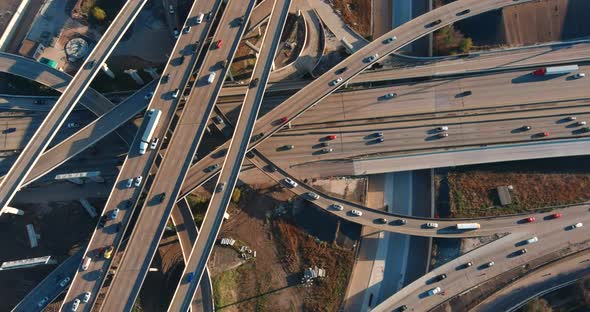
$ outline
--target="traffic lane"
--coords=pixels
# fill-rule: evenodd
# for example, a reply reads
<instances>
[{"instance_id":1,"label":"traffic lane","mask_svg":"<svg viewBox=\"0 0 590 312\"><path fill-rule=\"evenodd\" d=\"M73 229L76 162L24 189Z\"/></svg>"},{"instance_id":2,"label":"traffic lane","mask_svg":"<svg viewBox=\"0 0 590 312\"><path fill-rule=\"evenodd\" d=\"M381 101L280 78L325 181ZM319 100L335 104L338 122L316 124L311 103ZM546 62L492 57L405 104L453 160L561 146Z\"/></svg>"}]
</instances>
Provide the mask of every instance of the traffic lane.
<instances>
[{"instance_id":1,"label":"traffic lane","mask_svg":"<svg viewBox=\"0 0 590 312\"><path fill-rule=\"evenodd\" d=\"M98 73L99 67L105 60L143 6L147 0L131 0L126 3L93 50L76 75L72 80L50 112L15 162L0 184L0 208L8 205L20 187L23 181L52 139L94 77Z\"/></svg>"},{"instance_id":2,"label":"traffic lane","mask_svg":"<svg viewBox=\"0 0 590 312\"><path fill-rule=\"evenodd\" d=\"M261 103L265 87L272 67L273 57L276 52L282 30L291 2L290 0L273 1L273 7L271 11L271 16L260 45L260 52L252 73L253 81L259 81L256 85L252 85L246 94L232 139L232 143L237 142L237 145L231 145L221 171L216 187L216 192L212 195L207 212L210 218L205 218L202 227L205 236L196 242L182 277L188 272L194 272L198 278L192 281L178 285L169 308L170 311L184 310L188 307L188 303L194 295L198 281L200 280L221 225L223 216L236 183Z\"/></svg>"},{"instance_id":3,"label":"traffic lane","mask_svg":"<svg viewBox=\"0 0 590 312\"><path fill-rule=\"evenodd\" d=\"M478 312L509 311L524 304L529 300L542 294L555 289L573 283L590 274L590 268L588 265L589 251L573 255L530 273L505 287L486 298L472 310Z\"/></svg>"},{"instance_id":4,"label":"traffic lane","mask_svg":"<svg viewBox=\"0 0 590 312\"><path fill-rule=\"evenodd\" d=\"M571 220L562 219L555 222L550 226L540 226L506 236L508 239L501 238L502 244L491 243L485 246L478 248L435 269L391 297L372 311L389 311L403 304L416 310L426 311L454 296L512 269L522 266L535 259L560 249L580 243L588 244L587 239L590 230L586 227L571 230L566 228L571 224ZM429 296L427 292L436 287L441 287L441 295ZM534 236L538 237L539 242L530 244L522 244L525 240ZM590 214L587 214L575 221L587 223L590 219ZM443 273L447 274L447 278L439 282L434 281L435 277ZM467 268L462 267L467 261L471 261L474 266ZM519 251L526 247L527 252L521 255ZM488 267L484 264L494 261L493 266Z\"/></svg>"},{"instance_id":5,"label":"traffic lane","mask_svg":"<svg viewBox=\"0 0 590 312\"><path fill-rule=\"evenodd\" d=\"M139 196L145 183L145 178L140 187L124 188L126 179L135 179L140 176L147 178L149 170L156 154L150 148L143 157L138 154L138 145L145 128L144 124L139 130L125 161L120 171L115 184L103 211L103 215L106 215L116 207L120 208L121 229L120 233L124 233L131 216L135 202ZM172 97L172 92L177 88L181 90L188 81L198 55L190 56L190 60L179 65L169 64L165 67L163 77L167 76L167 83L165 78L159 83L150 100L149 107L162 110L162 116L153 136L163 138L174 115L178 101ZM85 311L89 311L92 307L110 266L111 262L110 261L98 261L91 263L87 273L83 273L74 278L73 285L64 302L63 306L68 306L76 296L86 291L91 291L92 295L88 304L82 302L80 306ZM93 233L88 250L92 253L100 257L99 253L100 248L105 248L109 246L118 246L122 238L119 233L111 230L107 232L99 229ZM183 34L174 46L171 59L178 55L197 40L201 41L201 48L211 23L202 23L200 27L196 27L188 34ZM216 11L219 7L219 1L209 1L192 4L191 16L195 16L200 12ZM132 203L131 207L126 207L127 203Z\"/></svg>"},{"instance_id":6,"label":"traffic lane","mask_svg":"<svg viewBox=\"0 0 590 312\"><path fill-rule=\"evenodd\" d=\"M437 124L432 124L425 126L406 126L402 123L390 125L383 125L374 132L375 126L371 124L363 127L337 128L328 128L318 132L296 131L290 131L275 135L259 146L259 151L276 161L294 166L299 164L323 160L352 158L367 155L382 155L386 153L401 154L421 151L446 150L454 148L517 142L537 141L586 137L590 134L580 122L590 122L590 113L579 114L576 109L576 113L546 116L548 117L505 119L509 116L497 116L492 120L460 123L464 118L451 119L453 122L441 123L445 121L436 120ZM439 126L448 126L448 131L436 131ZM569 116L576 117L576 121L565 121ZM331 140L326 138L331 135L336 135L337 139ZM531 127L530 131L521 128L525 125ZM332 149L332 152L321 152L326 149ZM446 132L449 137L439 137ZM430 119L419 124L431 123ZM377 132L382 132L382 136L378 136Z\"/></svg>"},{"instance_id":7,"label":"traffic lane","mask_svg":"<svg viewBox=\"0 0 590 312\"><path fill-rule=\"evenodd\" d=\"M173 193L178 192L186 171L190 165L190 161L203 133L218 92L223 81L221 73L225 73L226 69L219 66L231 53L231 59L239 41L239 35L245 26L226 29L218 28L213 38L213 43L221 39L224 43L218 49L212 44L211 51L205 57L196 81L180 119L177 124L166 153L149 192L145 203L130 239L121 263L108 291L102 310L107 311L117 311L131 308L140 289L162 234L176 197ZM225 10L220 25L226 25L243 14L244 8L232 1ZM209 85L207 81L210 71L216 73L215 83ZM166 199L160 203L155 198L161 194L167 194ZM210 99L206 105L190 105L190 103L200 103L203 99Z\"/></svg>"}]
</instances>

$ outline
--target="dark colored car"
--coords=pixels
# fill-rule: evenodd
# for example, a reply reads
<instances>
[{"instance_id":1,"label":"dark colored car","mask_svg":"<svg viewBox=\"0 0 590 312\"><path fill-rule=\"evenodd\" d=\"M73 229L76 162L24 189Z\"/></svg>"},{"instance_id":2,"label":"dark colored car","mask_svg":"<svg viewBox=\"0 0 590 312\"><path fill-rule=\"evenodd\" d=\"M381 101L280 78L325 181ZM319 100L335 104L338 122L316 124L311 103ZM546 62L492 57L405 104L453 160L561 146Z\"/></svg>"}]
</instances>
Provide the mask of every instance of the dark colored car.
<instances>
[{"instance_id":1,"label":"dark colored car","mask_svg":"<svg viewBox=\"0 0 590 312\"><path fill-rule=\"evenodd\" d=\"M346 67L343 67L337 70L336 73L337 74L341 74L345 72L347 72L345 71L349 68L345 66Z\"/></svg>"},{"instance_id":2,"label":"dark colored car","mask_svg":"<svg viewBox=\"0 0 590 312\"><path fill-rule=\"evenodd\" d=\"M436 279L435 277L436 281L441 281L447 278L447 275L443 273L444 274L441 274L437 276L436 275Z\"/></svg>"},{"instance_id":3,"label":"dark colored car","mask_svg":"<svg viewBox=\"0 0 590 312\"><path fill-rule=\"evenodd\" d=\"M461 11L456 14L457 16L461 16L469 13L472 11L470 9L466 9L462 11Z\"/></svg>"},{"instance_id":4,"label":"dark colored car","mask_svg":"<svg viewBox=\"0 0 590 312\"><path fill-rule=\"evenodd\" d=\"M163 83L167 83L169 80L169 74L165 74L167 75L163 75L161 81Z\"/></svg>"},{"instance_id":5,"label":"dark colored car","mask_svg":"<svg viewBox=\"0 0 590 312\"><path fill-rule=\"evenodd\" d=\"M160 194L159 194L157 199L158 201L158 203L162 203L164 200L166 196L166 193L162 193Z\"/></svg>"},{"instance_id":6,"label":"dark colored car","mask_svg":"<svg viewBox=\"0 0 590 312\"><path fill-rule=\"evenodd\" d=\"M98 228L103 228L105 225L107 220L107 216L101 216L98 223Z\"/></svg>"},{"instance_id":7,"label":"dark colored car","mask_svg":"<svg viewBox=\"0 0 590 312\"><path fill-rule=\"evenodd\" d=\"M189 283L193 281L195 273L194 275L194 272L190 272L187 276L187 282L189 282Z\"/></svg>"},{"instance_id":8,"label":"dark colored car","mask_svg":"<svg viewBox=\"0 0 590 312\"><path fill-rule=\"evenodd\" d=\"M407 224L407 220L405 219L399 219L398 221L397 219L397 224L402 225L403 225Z\"/></svg>"},{"instance_id":9,"label":"dark colored car","mask_svg":"<svg viewBox=\"0 0 590 312\"><path fill-rule=\"evenodd\" d=\"M387 223L387 219L383 218L380 218L376 219L376 222L379 224L385 224Z\"/></svg>"},{"instance_id":10,"label":"dark colored car","mask_svg":"<svg viewBox=\"0 0 590 312\"><path fill-rule=\"evenodd\" d=\"M402 312L407 310L408 309L406 305L404 305L400 306L397 310L397 311Z\"/></svg>"},{"instance_id":11,"label":"dark colored car","mask_svg":"<svg viewBox=\"0 0 590 312\"><path fill-rule=\"evenodd\" d=\"M214 116L216 117L213 117L214 122L218 124L224 124L224 123L223 119L219 116Z\"/></svg>"},{"instance_id":12,"label":"dark colored car","mask_svg":"<svg viewBox=\"0 0 590 312\"><path fill-rule=\"evenodd\" d=\"M257 86L259 81L259 78L256 78L252 80L251 81L249 85L250 88L253 88Z\"/></svg>"},{"instance_id":13,"label":"dark colored car","mask_svg":"<svg viewBox=\"0 0 590 312\"><path fill-rule=\"evenodd\" d=\"M206 168L205 171L207 172L211 172L217 169L218 167L219 169L219 164L216 164L212 165Z\"/></svg>"},{"instance_id":14,"label":"dark colored car","mask_svg":"<svg viewBox=\"0 0 590 312\"><path fill-rule=\"evenodd\" d=\"M457 95L460 97L464 97L472 95L472 91L468 90L463 92L462 92Z\"/></svg>"},{"instance_id":15,"label":"dark colored car","mask_svg":"<svg viewBox=\"0 0 590 312\"><path fill-rule=\"evenodd\" d=\"M8 128L3 131L4 134L12 133L16 131L16 128L12 127L10 128Z\"/></svg>"},{"instance_id":16,"label":"dark colored car","mask_svg":"<svg viewBox=\"0 0 590 312\"><path fill-rule=\"evenodd\" d=\"M433 27L441 23L442 22L439 18L438 20L436 20L432 22L425 25L426 29L427 28Z\"/></svg>"}]
</instances>

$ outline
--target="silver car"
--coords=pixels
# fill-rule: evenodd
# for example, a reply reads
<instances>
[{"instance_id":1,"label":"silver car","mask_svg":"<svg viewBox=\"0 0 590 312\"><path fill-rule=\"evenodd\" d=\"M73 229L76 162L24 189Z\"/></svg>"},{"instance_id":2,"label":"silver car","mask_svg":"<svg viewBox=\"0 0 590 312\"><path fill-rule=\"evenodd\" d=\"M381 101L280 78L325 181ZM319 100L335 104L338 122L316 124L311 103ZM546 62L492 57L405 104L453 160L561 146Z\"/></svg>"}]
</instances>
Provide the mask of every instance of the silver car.
<instances>
[{"instance_id":1,"label":"silver car","mask_svg":"<svg viewBox=\"0 0 590 312\"><path fill-rule=\"evenodd\" d=\"M307 192L306 195L310 198L316 200L320 198L321 197L317 194L313 192Z\"/></svg>"}]
</instances>

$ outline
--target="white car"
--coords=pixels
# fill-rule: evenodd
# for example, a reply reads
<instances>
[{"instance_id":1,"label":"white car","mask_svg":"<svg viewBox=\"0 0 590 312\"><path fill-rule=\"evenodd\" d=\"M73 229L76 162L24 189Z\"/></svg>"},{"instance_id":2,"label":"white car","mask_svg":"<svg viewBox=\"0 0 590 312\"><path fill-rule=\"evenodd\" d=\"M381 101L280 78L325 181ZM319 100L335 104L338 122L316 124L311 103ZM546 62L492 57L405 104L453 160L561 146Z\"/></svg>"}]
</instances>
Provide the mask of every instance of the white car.
<instances>
[{"instance_id":1,"label":"white car","mask_svg":"<svg viewBox=\"0 0 590 312\"><path fill-rule=\"evenodd\" d=\"M337 85L338 84L343 80L342 77L338 77L338 78L332 81L331 84L333 86Z\"/></svg>"},{"instance_id":2,"label":"white car","mask_svg":"<svg viewBox=\"0 0 590 312\"><path fill-rule=\"evenodd\" d=\"M528 244L531 244L539 241L538 237L533 237L531 238L526 240L527 245Z\"/></svg>"},{"instance_id":3,"label":"white car","mask_svg":"<svg viewBox=\"0 0 590 312\"><path fill-rule=\"evenodd\" d=\"M390 99L395 97L398 95L395 93L388 93L384 96L386 100L387 99Z\"/></svg>"},{"instance_id":4,"label":"white car","mask_svg":"<svg viewBox=\"0 0 590 312\"><path fill-rule=\"evenodd\" d=\"M338 204L332 204L331 206L334 210L341 211L343 210L343 206Z\"/></svg>"},{"instance_id":5,"label":"white car","mask_svg":"<svg viewBox=\"0 0 590 312\"><path fill-rule=\"evenodd\" d=\"M428 295L431 296L435 295L441 292L441 288L439 287L434 287L436 288L431 289L428 291Z\"/></svg>"},{"instance_id":6,"label":"white car","mask_svg":"<svg viewBox=\"0 0 590 312\"><path fill-rule=\"evenodd\" d=\"M578 73L574 75L575 80L576 79L583 78L585 77L585 73Z\"/></svg>"},{"instance_id":7,"label":"white car","mask_svg":"<svg viewBox=\"0 0 590 312\"><path fill-rule=\"evenodd\" d=\"M130 188L132 186L133 180L134 179L130 178L126 180L125 185L126 188Z\"/></svg>"},{"instance_id":8,"label":"white car","mask_svg":"<svg viewBox=\"0 0 590 312\"><path fill-rule=\"evenodd\" d=\"M438 223L430 222L428 223L426 223L426 227L431 228L438 228L439 224L438 226Z\"/></svg>"},{"instance_id":9,"label":"white car","mask_svg":"<svg viewBox=\"0 0 590 312\"><path fill-rule=\"evenodd\" d=\"M352 210L351 213L356 216L362 216L362 212L358 210Z\"/></svg>"},{"instance_id":10,"label":"white car","mask_svg":"<svg viewBox=\"0 0 590 312\"><path fill-rule=\"evenodd\" d=\"M196 24L198 24L202 23L203 17L204 19L204 15L203 13L199 13L196 18Z\"/></svg>"},{"instance_id":11,"label":"white car","mask_svg":"<svg viewBox=\"0 0 590 312\"><path fill-rule=\"evenodd\" d=\"M136 178L135 181L134 185L137 187L139 187L141 184L142 180L142 176L140 176Z\"/></svg>"},{"instance_id":12,"label":"white car","mask_svg":"<svg viewBox=\"0 0 590 312\"><path fill-rule=\"evenodd\" d=\"M150 144L150 149L156 149L157 145L159 141L159 139L158 138L154 138Z\"/></svg>"},{"instance_id":13,"label":"white car","mask_svg":"<svg viewBox=\"0 0 590 312\"><path fill-rule=\"evenodd\" d=\"M285 178L284 181L287 184L292 187L296 187L299 185L296 182L289 178Z\"/></svg>"},{"instance_id":14,"label":"white car","mask_svg":"<svg viewBox=\"0 0 590 312\"><path fill-rule=\"evenodd\" d=\"M61 287L65 287L70 281L70 277L66 277L66 278L62 280L59 284Z\"/></svg>"},{"instance_id":15,"label":"white car","mask_svg":"<svg viewBox=\"0 0 590 312\"><path fill-rule=\"evenodd\" d=\"M79 307L80 301L79 299L75 299L72 304L71 309L71 311L77 311L78 307Z\"/></svg>"},{"instance_id":16,"label":"white car","mask_svg":"<svg viewBox=\"0 0 590 312\"><path fill-rule=\"evenodd\" d=\"M495 262L493 261L489 261L491 262L487 262L486 264L483 265L488 268L494 266Z\"/></svg>"},{"instance_id":17,"label":"white car","mask_svg":"<svg viewBox=\"0 0 590 312\"><path fill-rule=\"evenodd\" d=\"M91 296L91 292L85 292L83 296L83 302L87 303L88 302L89 302Z\"/></svg>"},{"instance_id":18,"label":"white car","mask_svg":"<svg viewBox=\"0 0 590 312\"><path fill-rule=\"evenodd\" d=\"M435 130L438 132L448 131L449 127L448 129L448 126L439 126L441 127L437 127Z\"/></svg>"},{"instance_id":19,"label":"white car","mask_svg":"<svg viewBox=\"0 0 590 312\"><path fill-rule=\"evenodd\" d=\"M583 226L583 223L579 222L578 223L571 225L571 229L574 229L579 228Z\"/></svg>"}]
</instances>

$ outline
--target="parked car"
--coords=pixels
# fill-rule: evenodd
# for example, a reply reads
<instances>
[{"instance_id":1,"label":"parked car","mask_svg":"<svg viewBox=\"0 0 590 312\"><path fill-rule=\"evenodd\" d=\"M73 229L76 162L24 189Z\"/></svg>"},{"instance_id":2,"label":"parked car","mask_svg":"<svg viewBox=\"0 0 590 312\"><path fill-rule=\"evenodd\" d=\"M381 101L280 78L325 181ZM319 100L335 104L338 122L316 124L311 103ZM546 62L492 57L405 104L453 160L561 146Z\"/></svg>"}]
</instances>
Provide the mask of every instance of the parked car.
<instances>
[{"instance_id":1,"label":"parked car","mask_svg":"<svg viewBox=\"0 0 590 312\"><path fill-rule=\"evenodd\" d=\"M188 25L183 28L183 33L186 34L190 33L191 27L192 26L188 26Z\"/></svg>"},{"instance_id":2,"label":"parked car","mask_svg":"<svg viewBox=\"0 0 590 312\"><path fill-rule=\"evenodd\" d=\"M202 22L204 15L203 13L199 13L196 18L196 24L198 24L202 23Z\"/></svg>"},{"instance_id":3,"label":"parked car","mask_svg":"<svg viewBox=\"0 0 590 312\"><path fill-rule=\"evenodd\" d=\"M211 172L219 168L219 164L216 164L212 165L206 168L205 171L207 172Z\"/></svg>"},{"instance_id":4,"label":"parked car","mask_svg":"<svg viewBox=\"0 0 590 312\"><path fill-rule=\"evenodd\" d=\"M352 209L351 214L357 216L362 216L362 212L358 210L353 210Z\"/></svg>"},{"instance_id":5,"label":"parked car","mask_svg":"<svg viewBox=\"0 0 590 312\"><path fill-rule=\"evenodd\" d=\"M522 255L527 253L527 249L525 248L521 249L518 251L519 256L520 255Z\"/></svg>"},{"instance_id":6,"label":"parked car","mask_svg":"<svg viewBox=\"0 0 590 312\"><path fill-rule=\"evenodd\" d=\"M399 312L403 312L407 310L409 308L405 305L403 305L399 307L398 306L397 311Z\"/></svg>"},{"instance_id":7,"label":"parked car","mask_svg":"<svg viewBox=\"0 0 590 312\"><path fill-rule=\"evenodd\" d=\"M586 125L586 121L579 121L575 123L574 126L582 126Z\"/></svg>"},{"instance_id":8,"label":"parked car","mask_svg":"<svg viewBox=\"0 0 590 312\"><path fill-rule=\"evenodd\" d=\"M290 150L294 148L294 145L284 145L283 148L285 150Z\"/></svg>"},{"instance_id":9,"label":"parked car","mask_svg":"<svg viewBox=\"0 0 590 312\"><path fill-rule=\"evenodd\" d=\"M279 120L281 123L285 123L288 122L288 117L285 116L283 117Z\"/></svg>"},{"instance_id":10,"label":"parked car","mask_svg":"<svg viewBox=\"0 0 590 312\"><path fill-rule=\"evenodd\" d=\"M213 120L215 123L220 125L224 124L224 123L223 119L219 116L215 116L214 115Z\"/></svg>"},{"instance_id":11,"label":"parked car","mask_svg":"<svg viewBox=\"0 0 590 312\"><path fill-rule=\"evenodd\" d=\"M573 121L577 119L577 117L575 116L570 116L563 119L566 121Z\"/></svg>"},{"instance_id":12,"label":"parked car","mask_svg":"<svg viewBox=\"0 0 590 312\"><path fill-rule=\"evenodd\" d=\"M216 188L216 192L220 192L223 191L224 188L226 183L224 182L222 182L218 184Z\"/></svg>"},{"instance_id":13,"label":"parked car","mask_svg":"<svg viewBox=\"0 0 590 312\"><path fill-rule=\"evenodd\" d=\"M538 136L541 137L548 137L550 136L550 132L541 132L543 133L539 133Z\"/></svg>"},{"instance_id":14,"label":"parked car","mask_svg":"<svg viewBox=\"0 0 590 312\"><path fill-rule=\"evenodd\" d=\"M458 16L464 15L470 13L471 11L470 9L466 9L462 11L461 11L456 14Z\"/></svg>"},{"instance_id":15,"label":"parked car","mask_svg":"<svg viewBox=\"0 0 590 312\"><path fill-rule=\"evenodd\" d=\"M347 72L345 71L349 68L345 66L346 67L343 67L337 70L335 73L339 75L345 72Z\"/></svg>"},{"instance_id":16,"label":"parked car","mask_svg":"<svg viewBox=\"0 0 590 312\"><path fill-rule=\"evenodd\" d=\"M373 136L376 137L381 137L383 136L383 132L381 131L373 133Z\"/></svg>"},{"instance_id":17,"label":"parked car","mask_svg":"<svg viewBox=\"0 0 590 312\"><path fill-rule=\"evenodd\" d=\"M195 273L194 275L194 272L190 272L187 276L187 282L189 282L189 283L193 281Z\"/></svg>"},{"instance_id":18,"label":"parked car","mask_svg":"<svg viewBox=\"0 0 590 312\"><path fill-rule=\"evenodd\" d=\"M382 137L380 137L376 139L375 142L376 143L380 143L384 142L384 138Z\"/></svg>"},{"instance_id":19,"label":"parked car","mask_svg":"<svg viewBox=\"0 0 590 312\"><path fill-rule=\"evenodd\" d=\"M12 128L8 128L3 131L4 134L7 134L16 132L16 128L14 127L10 127Z\"/></svg>"},{"instance_id":20,"label":"parked car","mask_svg":"<svg viewBox=\"0 0 590 312\"><path fill-rule=\"evenodd\" d=\"M133 180L134 179L130 178L125 181L125 186L126 188L130 188L132 186Z\"/></svg>"},{"instance_id":21,"label":"parked car","mask_svg":"<svg viewBox=\"0 0 590 312\"><path fill-rule=\"evenodd\" d=\"M256 87L257 86L259 82L259 78L254 78L256 79L252 79L250 82L249 87L252 88Z\"/></svg>"},{"instance_id":22,"label":"parked car","mask_svg":"<svg viewBox=\"0 0 590 312\"><path fill-rule=\"evenodd\" d=\"M520 127L519 130L524 131L528 131L532 129L532 127L528 125L524 125Z\"/></svg>"},{"instance_id":23,"label":"parked car","mask_svg":"<svg viewBox=\"0 0 590 312\"><path fill-rule=\"evenodd\" d=\"M460 267L463 269L468 268L472 266L474 264L470 261L468 262L467 262Z\"/></svg>"},{"instance_id":24,"label":"parked car","mask_svg":"<svg viewBox=\"0 0 590 312\"><path fill-rule=\"evenodd\" d=\"M103 228L105 225L107 220L107 216L101 216L98 223L98 228Z\"/></svg>"}]
</instances>

